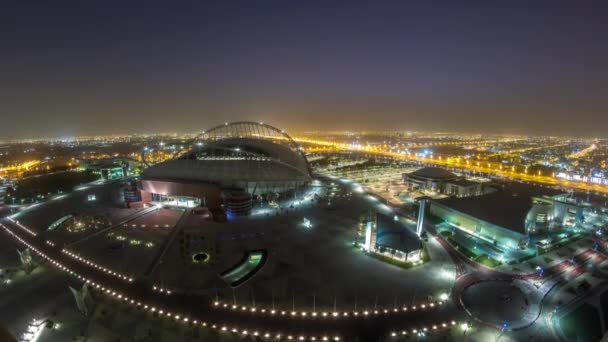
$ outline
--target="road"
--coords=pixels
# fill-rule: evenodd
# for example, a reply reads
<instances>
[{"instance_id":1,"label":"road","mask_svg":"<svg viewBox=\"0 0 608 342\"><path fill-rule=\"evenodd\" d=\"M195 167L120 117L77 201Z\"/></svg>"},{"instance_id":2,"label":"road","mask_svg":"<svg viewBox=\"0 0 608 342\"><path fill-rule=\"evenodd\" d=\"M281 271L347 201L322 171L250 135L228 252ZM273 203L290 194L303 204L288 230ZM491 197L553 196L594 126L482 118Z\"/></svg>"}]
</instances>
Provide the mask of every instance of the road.
<instances>
[{"instance_id":1,"label":"road","mask_svg":"<svg viewBox=\"0 0 608 342\"><path fill-rule=\"evenodd\" d=\"M608 194L608 185L588 183L577 181L573 181L546 175L533 174L526 172L517 172L513 170L496 163L480 162L466 160L458 157L448 158L421 157L414 154L402 154L365 146L355 146L348 144L342 144L329 141L302 139L295 139L296 141L330 147L324 152L337 152L348 151L380 156L391 158L396 160L409 161L435 166L439 166L466 172L470 172L523 181L553 186L557 186L567 189L589 192L594 192Z\"/></svg>"}]
</instances>

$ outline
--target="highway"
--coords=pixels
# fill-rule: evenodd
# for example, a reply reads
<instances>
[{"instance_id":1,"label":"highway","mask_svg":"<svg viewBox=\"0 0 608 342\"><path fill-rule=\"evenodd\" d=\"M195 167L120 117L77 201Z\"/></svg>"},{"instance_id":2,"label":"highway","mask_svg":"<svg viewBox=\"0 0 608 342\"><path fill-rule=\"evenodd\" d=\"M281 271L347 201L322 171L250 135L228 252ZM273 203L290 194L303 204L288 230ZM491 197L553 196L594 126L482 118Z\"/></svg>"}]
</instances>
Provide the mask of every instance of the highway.
<instances>
[{"instance_id":1,"label":"highway","mask_svg":"<svg viewBox=\"0 0 608 342\"><path fill-rule=\"evenodd\" d=\"M547 175L532 174L524 170L516 170L512 168L506 167L501 164L482 161L472 161L459 157L445 158L429 156L425 157L420 156L410 153L398 153L392 152L380 147L375 147L355 145L326 141L295 138L295 141L324 147L324 149L318 149L312 148L310 152L344 152L349 151L386 157L402 161L410 161L429 165L438 166L465 172L479 173L498 177L559 187L570 190L608 194L608 185L604 185L577 181L572 181Z\"/></svg>"}]
</instances>

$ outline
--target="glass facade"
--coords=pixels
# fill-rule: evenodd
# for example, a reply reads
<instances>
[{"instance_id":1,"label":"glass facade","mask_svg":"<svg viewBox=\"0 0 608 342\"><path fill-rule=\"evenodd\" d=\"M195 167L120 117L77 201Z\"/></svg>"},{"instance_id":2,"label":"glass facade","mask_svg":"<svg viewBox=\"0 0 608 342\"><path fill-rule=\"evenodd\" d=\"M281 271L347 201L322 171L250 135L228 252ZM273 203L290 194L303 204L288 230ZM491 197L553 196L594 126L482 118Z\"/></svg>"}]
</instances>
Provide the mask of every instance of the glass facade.
<instances>
[{"instance_id":1,"label":"glass facade","mask_svg":"<svg viewBox=\"0 0 608 342\"><path fill-rule=\"evenodd\" d=\"M204 205L204 199L194 197L184 196L171 196L156 194L152 194L152 202L164 206L176 207L185 208L192 208Z\"/></svg>"}]
</instances>

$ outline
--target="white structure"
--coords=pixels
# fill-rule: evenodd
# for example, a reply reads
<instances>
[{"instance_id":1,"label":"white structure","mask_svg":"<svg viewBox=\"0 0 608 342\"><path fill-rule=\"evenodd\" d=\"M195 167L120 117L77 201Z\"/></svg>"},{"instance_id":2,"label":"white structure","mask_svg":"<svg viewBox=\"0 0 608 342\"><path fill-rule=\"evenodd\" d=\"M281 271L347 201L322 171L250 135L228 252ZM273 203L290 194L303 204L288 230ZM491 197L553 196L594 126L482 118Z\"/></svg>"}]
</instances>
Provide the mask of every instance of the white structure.
<instances>
[{"instance_id":1,"label":"white structure","mask_svg":"<svg viewBox=\"0 0 608 342\"><path fill-rule=\"evenodd\" d=\"M366 224L365 237L365 242L364 247L367 253L368 252L375 250L375 246L372 246L372 235L373 225L371 220L368 220Z\"/></svg>"},{"instance_id":2,"label":"white structure","mask_svg":"<svg viewBox=\"0 0 608 342\"><path fill-rule=\"evenodd\" d=\"M93 305L94 307L94 302L91 296L86 283L85 283L81 289L77 290L69 286L69 288L75 298L78 309L83 315L87 316L92 313Z\"/></svg>"},{"instance_id":3,"label":"white structure","mask_svg":"<svg viewBox=\"0 0 608 342\"><path fill-rule=\"evenodd\" d=\"M31 251L28 247L22 251L18 250L17 250L22 266L26 273L30 273L32 271L36 268L37 264L36 260L35 260Z\"/></svg>"},{"instance_id":4,"label":"white structure","mask_svg":"<svg viewBox=\"0 0 608 342\"><path fill-rule=\"evenodd\" d=\"M424 220L426 201L426 199L421 199L419 202L419 211L417 221L417 228L416 232L419 238L421 235L423 230Z\"/></svg>"}]
</instances>

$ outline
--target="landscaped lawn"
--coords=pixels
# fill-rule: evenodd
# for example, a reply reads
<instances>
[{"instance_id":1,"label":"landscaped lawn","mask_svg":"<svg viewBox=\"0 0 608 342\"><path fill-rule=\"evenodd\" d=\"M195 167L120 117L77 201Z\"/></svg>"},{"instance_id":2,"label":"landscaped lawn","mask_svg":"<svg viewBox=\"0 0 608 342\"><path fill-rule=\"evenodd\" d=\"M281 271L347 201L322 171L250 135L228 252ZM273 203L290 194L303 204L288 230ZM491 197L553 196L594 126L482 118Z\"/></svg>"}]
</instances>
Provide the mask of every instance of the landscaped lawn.
<instances>
[{"instance_id":1,"label":"landscaped lawn","mask_svg":"<svg viewBox=\"0 0 608 342\"><path fill-rule=\"evenodd\" d=\"M485 266L492 268L496 267L502 264L501 262L484 254L476 258L475 261Z\"/></svg>"}]
</instances>

